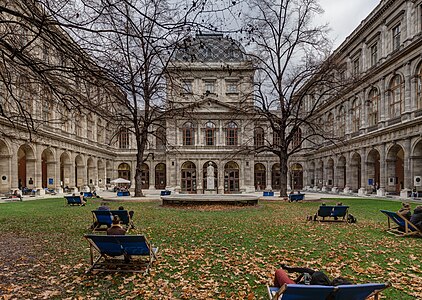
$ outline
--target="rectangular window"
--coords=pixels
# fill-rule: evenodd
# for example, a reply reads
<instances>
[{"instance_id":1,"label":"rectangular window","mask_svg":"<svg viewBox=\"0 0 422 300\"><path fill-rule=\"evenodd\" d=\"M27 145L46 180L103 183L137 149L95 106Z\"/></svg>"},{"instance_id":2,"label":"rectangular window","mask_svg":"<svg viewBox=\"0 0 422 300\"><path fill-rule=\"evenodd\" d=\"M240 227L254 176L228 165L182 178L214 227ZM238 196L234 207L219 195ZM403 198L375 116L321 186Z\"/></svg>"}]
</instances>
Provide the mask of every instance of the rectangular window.
<instances>
[{"instance_id":1,"label":"rectangular window","mask_svg":"<svg viewBox=\"0 0 422 300\"><path fill-rule=\"evenodd\" d=\"M237 128L228 128L227 131L227 145L232 146L237 145Z\"/></svg>"},{"instance_id":2,"label":"rectangular window","mask_svg":"<svg viewBox=\"0 0 422 300\"><path fill-rule=\"evenodd\" d=\"M191 128L184 128L184 145L193 145L194 140L193 139L193 129Z\"/></svg>"},{"instance_id":3,"label":"rectangular window","mask_svg":"<svg viewBox=\"0 0 422 300\"><path fill-rule=\"evenodd\" d=\"M238 83L236 82L230 82L230 81L226 83L226 93L238 93Z\"/></svg>"},{"instance_id":4,"label":"rectangular window","mask_svg":"<svg viewBox=\"0 0 422 300\"><path fill-rule=\"evenodd\" d=\"M401 38L401 33L400 24L398 25L392 29L393 43L393 50L396 50L400 48Z\"/></svg>"},{"instance_id":5,"label":"rectangular window","mask_svg":"<svg viewBox=\"0 0 422 300\"><path fill-rule=\"evenodd\" d=\"M354 60L353 63L353 75L358 75L360 70L360 62L359 58L358 58Z\"/></svg>"},{"instance_id":6,"label":"rectangular window","mask_svg":"<svg viewBox=\"0 0 422 300\"><path fill-rule=\"evenodd\" d=\"M183 80L182 92L184 93L191 94L192 92L192 85L193 85L191 80L185 80L184 82Z\"/></svg>"},{"instance_id":7,"label":"rectangular window","mask_svg":"<svg viewBox=\"0 0 422 300\"><path fill-rule=\"evenodd\" d=\"M375 66L377 64L378 58L378 49L377 44L374 44L371 48L371 66Z\"/></svg>"},{"instance_id":8,"label":"rectangular window","mask_svg":"<svg viewBox=\"0 0 422 300\"><path fill-rule=\"evenodd\" d=\"M208 146L210 146L214 145L214 129L210 128L209 128L205 130L205 134L206 144Z\"/></svg>"},{"instance_id":9,"label":"rectangular window","mask_svg":"<svg viewBox=\"0 0 422 300\"><path fill-rule=\"evenodd\" d=\"M215 93L215 81L206 81L205 84L205 93Z\"/></svg>"}]
</instances>

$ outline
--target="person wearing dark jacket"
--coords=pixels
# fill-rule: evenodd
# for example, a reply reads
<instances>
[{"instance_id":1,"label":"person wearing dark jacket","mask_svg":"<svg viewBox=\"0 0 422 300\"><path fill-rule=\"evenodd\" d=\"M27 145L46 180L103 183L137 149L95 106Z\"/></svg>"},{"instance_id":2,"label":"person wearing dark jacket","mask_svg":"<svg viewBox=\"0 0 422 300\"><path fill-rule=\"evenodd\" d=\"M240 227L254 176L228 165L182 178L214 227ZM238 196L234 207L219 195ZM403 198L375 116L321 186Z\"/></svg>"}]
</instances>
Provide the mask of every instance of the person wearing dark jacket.
<instances>
[{"instance_id":1,"label":"person wearing dark jacket","mask_svg":"<svg viewBox=\"0 0 422 300\"><path fill-rule=\"evenodd\" d=\"M120 224L120 218L116 215L114 215L112 221L112 225L111 227L107 229L107 235L125 235L126 231Z\"/></svg>"},{"instance_id":2,"label":"person wearing dark jacket","mask_svg":"<svg viewBox=\"0 0 422 300\"><path fill-rule=\"evenodd\" d=\"M402 205L402 209L401 207L397 213L399 214L408 220L410 220L411 216L411 208L409 203L404 203L403 201Z\"/></svg>"},{"instance_id":3,"label":"person wearing dark jacket","mask_svg":"<svg viewBox=\"0 0 422 300\"><path fill-rule=\"evenodd\" d=\"M410 219L410 222L414 225L420 230L422 231L422 205L418 206L414 209L414 212Z\"/></svg>"},{"instance_id":4,"label":"person wearing dark jacket","mask_svg":"<svg viewBox=\"0 0 422 300\"><path fill-rule=\"evenodd\" d=\"M352 284L349 280L341 277L336 278L331 281L326 274L322 272L313 270L309 268L299 267L290 267L282 264L280 268L276 270L275 274L274 283L274 287L280 287L286 284L299 284L316 285L335 286L339 285ZM298 273L301 275L294 280L291 279L286 272L291 273Z\"/></svg>"}]
</instances>

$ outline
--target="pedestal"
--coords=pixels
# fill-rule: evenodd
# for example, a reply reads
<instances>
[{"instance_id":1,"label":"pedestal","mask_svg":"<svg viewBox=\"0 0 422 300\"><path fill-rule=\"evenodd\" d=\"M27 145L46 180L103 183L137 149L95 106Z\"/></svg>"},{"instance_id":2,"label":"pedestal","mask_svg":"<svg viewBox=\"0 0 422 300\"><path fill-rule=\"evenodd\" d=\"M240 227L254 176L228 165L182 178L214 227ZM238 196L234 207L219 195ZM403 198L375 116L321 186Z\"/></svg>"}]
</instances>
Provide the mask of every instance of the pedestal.
<instances>
[{"instance_id":1,"label":"pedestal","mask_svg":"<svg viewBox=\"0 0 422 300\"><path fill-rule=\"evenodd\" d=\"M333 193L338 194L339 192L338 187L333 187L332 190Z\"/></svg>"},{"instance_id":2,"label":"pedestal","mask_svg":"<svg viewBox=\"0 0 422 300\"><path fill-rule=\"evenodd\" d=\"M364 188L360 188L358 191L358 195L361 196L365 196L366 194L366 189Z\"/></svg>"},{"instance_id":3,"label":"pedestal","mask_svg":"<svg viewBox=\"0 0 422 300\"><path fill-rule=\"evenodd\" d=\"M411 198L411 192L413 192L409 189L404 189L400 191L400 198L406 199Z\"/></svg>"},{"instance_id":4,"label":"pedestal","mask_svg":"<svg viewBox=\"0 0 422 300\"><path fill-rule=\"evenodd\" d=\"M377 196L382 197L383 197L387 194L386 193L384 188L379 188L377 191Z\"/></svg>"}]
</instances>

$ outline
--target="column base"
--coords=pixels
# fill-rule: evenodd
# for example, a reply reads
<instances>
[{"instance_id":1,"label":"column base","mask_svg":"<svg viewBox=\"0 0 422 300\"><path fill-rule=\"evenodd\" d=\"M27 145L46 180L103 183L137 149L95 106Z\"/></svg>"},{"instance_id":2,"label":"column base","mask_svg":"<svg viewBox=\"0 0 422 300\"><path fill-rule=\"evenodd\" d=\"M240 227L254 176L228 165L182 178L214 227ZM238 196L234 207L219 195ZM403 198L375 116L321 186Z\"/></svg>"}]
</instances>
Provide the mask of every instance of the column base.
<instances>
[{"instance_id":1,"label":"column base","mask_svg":"<svg viewBox=\"0 0 422 300\"><path fill-rule=\"evenodd\" d=\"M411 198L411 192L413 192L409 189L404 189L400 191L400 198L402 198L406 199Z\"/></svg>"},{"instance_id":2,"label":"column base","mask_svg":"<svg viewBox=\"0 0 422 300\"><path fill-rule=\"evenodd\" d=\"M334 193L338 194L339 192L338 187L333 187L331 190L332 193Z\"/></svg>"},{"instance_id":3,"label":"column base","mask_svg":"<svg viewBox=\"0 0 422 300\"><path fill-rule=\"evenodd\" d=\"M385 188L379 188L377 191L377 196L380 197L384 197L386 194Z\"/></svg>"},{"instance_id":4,"label":"column base","mask_svg":"<svg viewBox=\"0 0 422 300\"><path fill-rule=\"evenodd\" d=\"M365 196L366 194L366 189L364 188L359 188L358 193L359 196Z\"/></svg>"},{"instance_id":5,"label":"column base","mask_svg":"<svg viewBox=\"0 0 422 300\"><path fill-rule=\"evenodd\" d=\"M346 186L343 191L343 194L351 194L352 192L352 190L350 189L351 188Z\"/></svg>"}]
</instances>

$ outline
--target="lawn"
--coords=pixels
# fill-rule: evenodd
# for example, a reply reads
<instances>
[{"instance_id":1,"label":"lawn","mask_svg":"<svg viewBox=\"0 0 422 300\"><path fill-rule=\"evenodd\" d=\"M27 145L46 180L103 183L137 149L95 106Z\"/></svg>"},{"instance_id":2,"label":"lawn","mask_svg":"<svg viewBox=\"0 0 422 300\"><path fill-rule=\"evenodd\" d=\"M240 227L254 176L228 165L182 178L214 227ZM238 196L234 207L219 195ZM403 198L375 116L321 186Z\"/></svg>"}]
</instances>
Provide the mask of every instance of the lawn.
<instances>
[{"instance_id":1,"label":"lawn","mask_svg":"<svg viewBox=\"0 0 422 300\"><path fill-rule=\"evenodd\" d=\"M163 207L157 202L124 203L126 209L135 211L134 221L137 228L130 233L145 234L159 250L159 255L149 275L136 274L104 273L84 274L89 265L89 253L88 244L83 235L90 232L89 227L92 221L91 210L99 206L100 200L90 200L85 207L64 207L64 198L0 204L0 227L3 233L0 242L0 298L9 299L214 299L265 299L266 295L265 285L272 283L274 270L283 262L291 265L306 266L326 272L331 278L341 275L359 283L391 281L393 287L383 291L383 299L422 299L422 238L404 238L391 235L385 232L387 219L378 209L398 210L401 203L380 200L360 199L340 199L343 203L351 207L350 211L358 220L357 224L305 222L306 216L315 213L320 203L261 202L258 207L240 207L208 209ZM110 203L111 208L116 209L121 203Z\"/></svg>"}]
</instances>

